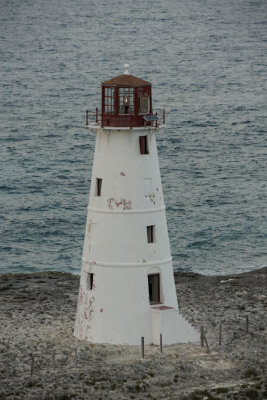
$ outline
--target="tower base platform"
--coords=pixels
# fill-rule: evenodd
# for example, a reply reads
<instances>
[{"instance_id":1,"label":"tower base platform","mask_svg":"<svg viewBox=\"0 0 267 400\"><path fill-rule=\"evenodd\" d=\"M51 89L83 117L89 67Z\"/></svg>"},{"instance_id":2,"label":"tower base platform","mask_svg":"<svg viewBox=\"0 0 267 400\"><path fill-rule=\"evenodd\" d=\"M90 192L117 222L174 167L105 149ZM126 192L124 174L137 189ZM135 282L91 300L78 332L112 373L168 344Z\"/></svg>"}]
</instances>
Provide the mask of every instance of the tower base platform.
<instances>
[{"instance_id":1,"label":"tower base platform","mask_svg":"<svg viewBox=\"0 0 267 400\"><path fill-rule=\"evenodd\" d=\"M199 341L200 337L198 332L193 326L189 324L187 320L176 310L174 308L163 305L159 305L151 307L152 327L152 332L153 344L158 345L160 344L160 334L162 334L162 343L166 345L181 343L195 342Z\"/></svg>"}]
</instances>

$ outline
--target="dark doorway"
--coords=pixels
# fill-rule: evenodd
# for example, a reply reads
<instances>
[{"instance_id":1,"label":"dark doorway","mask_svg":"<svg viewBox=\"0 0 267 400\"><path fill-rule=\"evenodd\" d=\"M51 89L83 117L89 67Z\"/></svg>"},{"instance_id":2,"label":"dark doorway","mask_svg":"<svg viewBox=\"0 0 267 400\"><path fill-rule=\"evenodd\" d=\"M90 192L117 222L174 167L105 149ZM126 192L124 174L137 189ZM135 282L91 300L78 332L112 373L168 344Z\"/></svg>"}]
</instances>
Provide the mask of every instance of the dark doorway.
<instances>
[{"instance_id":1,"label":"dark doorway","mask_svg":"<svg viewBox=\"0 0 267 400\"><path fill-rule=\"evenodd\" d=\"M160 303L160 274L150 274L152 275L148 275L148 280L149 298L150 304L156 303Z\"/></svg>"}]
</instances>

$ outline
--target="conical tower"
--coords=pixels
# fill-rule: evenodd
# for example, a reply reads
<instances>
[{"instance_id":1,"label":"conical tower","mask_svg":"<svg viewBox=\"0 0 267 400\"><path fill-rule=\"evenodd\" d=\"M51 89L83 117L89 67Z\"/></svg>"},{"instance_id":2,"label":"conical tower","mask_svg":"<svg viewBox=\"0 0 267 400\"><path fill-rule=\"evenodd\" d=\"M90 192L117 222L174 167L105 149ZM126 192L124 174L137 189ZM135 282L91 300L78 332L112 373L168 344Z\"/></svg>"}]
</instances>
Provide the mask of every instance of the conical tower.
<instances>
[{"instance_id":1,"label":"conical tower","mask_svg":"<svg viewBox=\"0 0 267 400\"><path fill-rule=\"evenodd\" d=\"M199 340L199 335L179 313L173 272L156 143L156 133L165 126L165 115L161 118L153 113L151 83L129 74L127 63L124 74L102 83L102 102L100 119L96 111L96 122L89 123L87 114L87 127L96 134L96 140L84 244L77 312L74 333L75 337L95 343L127 344L134 345L139 344L141 336L145 338L145 343L159 344L161 333L164 345Z\"/></svg>"}]
</instances>

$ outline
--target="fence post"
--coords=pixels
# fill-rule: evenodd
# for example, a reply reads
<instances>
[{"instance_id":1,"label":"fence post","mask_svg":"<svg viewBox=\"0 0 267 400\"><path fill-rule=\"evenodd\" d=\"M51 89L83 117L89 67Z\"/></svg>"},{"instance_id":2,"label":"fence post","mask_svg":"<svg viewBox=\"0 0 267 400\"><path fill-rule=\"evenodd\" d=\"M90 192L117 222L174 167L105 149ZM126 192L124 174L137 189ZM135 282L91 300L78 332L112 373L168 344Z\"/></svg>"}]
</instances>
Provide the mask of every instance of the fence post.
<instances>
[{"instance_id":1,"label":"fence post","mask_svg":"<svg viewBox=\"0 0 267 400\"><path fill-rule=\"evenodd\" d=\"M53 349L52 357L53 369L55 369L55 350Z\"/></svg>"},{"instance_id":2,"label":"fence post","mask_svg":"<svg viewBox=\"0 0 267 400\"><path fill-rule=\"evenodd\" d=\"M98 107L96 107L96 123L98 123Z\"/></svg>"},{"instance_id":3,"label":"fence post","mask_svg":"<svg viewBox=\"0 0 267 400\"><path fill-rule=\"evenodd\" d=\"M165 108L163 108L163 123L165 126Z\"/></svg>"},{"instance_id":4,"label":"fence post","mask_svg":"<svg viewBox=\"0 0 267 400\"><path fill-rule=\"evenodd\" d=\"M141 348L142 358L144 358L144 337L141 337Z\"/></svg>"},{"instance_id":5,"label":"fence post","mask_svg":"<svg viewBox=\"0 0 267 400\"><path fill-rule=\"evenodd\" d=\"M30 357L31 355L31 375L33 375L34 371L34 357L32 353L31 353Z\"/></svg>"},{"instance_id":6,"label":"fence post","mask_svg":"<svg viewBox=\"0 0 267 400\"><path fill-rule=\"evenodd\" d=\"M89 112L90 111L86 110L86 126L88 126L89 116Z\"/></svg>"},{"instance_id":7,"label":"fence post","mask_svg":"<svg viewBox=\"0 0 267 400\"><path fill-rule=\"evenodd\" d=\"M77 348L76 346L75 351L75 367L77 368L78 361Z\"/></svg>"},{"instance_id":8,"label":"fence post","mask_svg":"<svg viewBox=\"0 0 267 400\"><path fill-rule=\"evenodd\" d=\"M160 351L162 354L162 332L160 335Z\"/></svg>"},{"instance_id":9,"label":"fence post","mask_svg":"<svg viewBox=\"0 0 267 400\"><path fill-rule=\"evenodd\" d=\"M158 119L156 118L156 127L158 127ZM156 112L155 116L156 115L157 118L158 117L158 113Z\"/></svg>"},{"instance_id":10,"label":"fence post","mask_svg":"<svg viewBox=\"0 0 267 400\"><path fill-rule=\"evenodd\" d=\"M202 325L201 327L200 337L201 343L201 347L205 346L204 345L204 330Z\"/></svg>"},{"instance_id":11,"label":"fence post","mask_svg":"<svg viewBox=\"0 0 267 400\"><path fill-rule=\"evenodd\" d=\"M10 376L9 371L10 367L9 362L9 360L7 360L6 367L6 377L8 380Z\"/></svg>"},{"instance_id":12,"label":"fence post","mask_svg":"<svg viewBox=\"0 0 267 400\"><path fill-rule=\"evenodd\" d=\"M206 344L207 350L208 355L210 352L207 340L205 335L204 333L204 339Z\"/></svg>"},{"instance_id":13,"label":"fence post","mask_svg":"<svg viewBox=\"0 0 267 400\"><path fill-rule=\"evenodd\" d=\"M222 326L220 322L219 329L219 345L221 345L222 337Z\"/></svg>"},{"instance_id":14,"label":"fence post","mask_svg":"<svg viewBox=\"0 0 267 400\"><path fill-rule=\"evenodd\" d=\"M248 316L246 316L246 333L249 333L249 327Z\"/></svg>"}]
</instances>

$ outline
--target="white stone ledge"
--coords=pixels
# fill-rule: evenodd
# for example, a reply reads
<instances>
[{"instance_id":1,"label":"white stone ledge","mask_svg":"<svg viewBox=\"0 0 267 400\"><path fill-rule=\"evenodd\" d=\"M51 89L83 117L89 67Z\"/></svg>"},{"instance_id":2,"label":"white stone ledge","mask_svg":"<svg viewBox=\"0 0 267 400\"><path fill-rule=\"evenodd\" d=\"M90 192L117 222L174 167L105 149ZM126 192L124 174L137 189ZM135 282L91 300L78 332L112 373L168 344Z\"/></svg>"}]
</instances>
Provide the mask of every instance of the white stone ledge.
<instances>
[{"instance_id":1,"label":"white stone ledge","mask_svg":"<svg viewBox=\"0 0 267 400\"><path fill-rule=\"evenodd\" d=\"M83 262L88 264L101 266L106 267L111 267L126 268L137 267L152 266L156 266L166 264L172 262L172 257L168 257L170 258L154 261L145 262L131 263L119 263L98 261L92 260L88 260L82 259Z\"/></svg>"},{"instance_id":2,"label":"white stone ledge","mask_svg":"<svg viewBox=\"0 0 267 400\"><path fill-rule=\"evenodd\" d=\"M130 210L121 210L103 209L99 209L91 207L87 207L87 210L90 211L98 213L115 214L135 214L154 213L159 212L165 210L165 206L161 206L163 207L152 209L148 209Z\"/></svg>"},{"instance_id":3,"label":"white stone ledge","mask_svg":"<svg viewBox=\"0 0 267 400\"><path fill-rule=\"evenodd\" d=\"M101 124L91 123L87 125L86 124L86 128L90 130L94 133L97 131L104 131L107 133L109 133L109 131L126 131L130 132L133 131L137 131L148 130L153 132L154 133L166 127L166 125L162 124L157 127L146 126L138 127L133 127L131 128L127 126L128 127L117 127L107 126L101 127Z\"/></svg>"}]
</instances>

